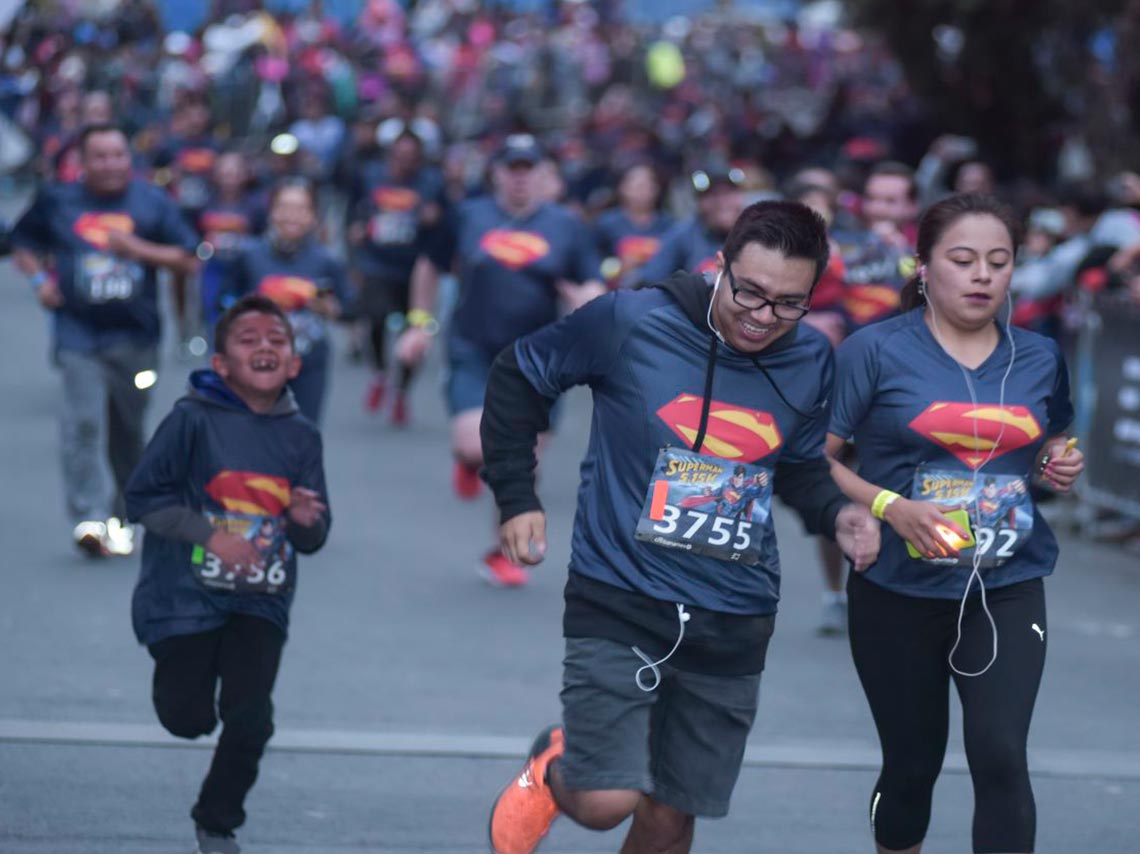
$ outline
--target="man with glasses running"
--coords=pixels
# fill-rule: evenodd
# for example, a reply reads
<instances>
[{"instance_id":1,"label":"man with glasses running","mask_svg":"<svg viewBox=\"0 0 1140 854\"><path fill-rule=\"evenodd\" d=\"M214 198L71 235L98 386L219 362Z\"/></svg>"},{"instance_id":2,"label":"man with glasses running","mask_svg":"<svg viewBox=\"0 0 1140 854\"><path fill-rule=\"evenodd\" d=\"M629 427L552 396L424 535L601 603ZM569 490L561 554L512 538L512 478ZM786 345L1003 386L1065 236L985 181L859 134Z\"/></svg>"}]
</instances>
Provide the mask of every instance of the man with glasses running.
<instances>
[{"instance_id":1,"label":"man with glasses running","mask_svg":"<svg viewBox=\"0 0 1140 854\"><path fill-rule=\"evenodd\" d=\"M780 566L771 514L773 493L798 512L809 531L834 537L860 571L877 557L880 528L867 509L848 502L833 483L823 451L833 380L832 346L820 332L799 325L829 256L825 224L798 202L763 202L745 209L716 255L715 285L692 273L680 273L658 284L607 294L555 324L520 339L496 359L488 381L482 425L485 472L501 514L500 545L511 561L536 565L546 551L546 519L534 488L535 448L556 398L575 384L590 385L595 406L582 477L565 596L562 722L539 733L521 771L503 790L491 811L490 842L496 854L530 854L561 812L588 829L607 830L634 816L623 854L686 854L691 846L696 816L726 816L757 706L759 684L779 597Z\"/></svg>"}]
</instances>

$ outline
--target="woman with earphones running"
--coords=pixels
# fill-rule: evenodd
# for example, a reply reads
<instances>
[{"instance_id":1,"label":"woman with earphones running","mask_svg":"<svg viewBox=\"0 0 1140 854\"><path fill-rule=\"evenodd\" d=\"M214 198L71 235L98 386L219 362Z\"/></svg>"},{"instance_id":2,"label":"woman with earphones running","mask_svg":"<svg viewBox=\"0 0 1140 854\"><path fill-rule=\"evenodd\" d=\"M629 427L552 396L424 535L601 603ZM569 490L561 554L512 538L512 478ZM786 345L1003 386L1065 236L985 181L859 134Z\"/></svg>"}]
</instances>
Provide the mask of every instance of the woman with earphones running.
<instances>
[{"instance_id":1,"label":"woman with earphones running","mask_svg":"<svg viewBox=\"0 0 1140 854\"><path fill-rule=\"evenodd\" d=\"M922 218L917 240L919 273L903 291L904 315L858 331L838 349L836 393L827 445L836 481L847 495L887 522L877 563L848 581L850 636L853 658L881 739L884 766L871 798L870 816L878 852L919 852L928 827L933 787L942 765L948 732L949 683L954 682L962 704L966 752L975 791L973 851L1021 854L1034 851L1035 808L1026 759L1027 734L1047 650L1043 577L1052 573L1058 554L1057 540L1032 502L1029 483L1066 493L1083 469L1082 456L1065 434L1073 418L1066 365L1054 341L1009 325L1009 289L1019 225L1011 211L989 196L955 195L931 207ZM853 439L861 465L858 475L836 460L846 440Z\"/></svg>"}]
</instances>

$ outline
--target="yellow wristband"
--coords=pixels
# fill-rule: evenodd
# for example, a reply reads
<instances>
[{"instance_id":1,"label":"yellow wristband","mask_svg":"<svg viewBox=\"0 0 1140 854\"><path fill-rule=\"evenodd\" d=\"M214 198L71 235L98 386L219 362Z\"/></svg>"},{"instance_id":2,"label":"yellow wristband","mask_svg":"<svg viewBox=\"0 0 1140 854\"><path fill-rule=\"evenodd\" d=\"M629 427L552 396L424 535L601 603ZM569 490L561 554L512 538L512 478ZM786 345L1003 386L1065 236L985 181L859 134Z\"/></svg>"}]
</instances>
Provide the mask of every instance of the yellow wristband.
<instances>
[{"instance_id":1,"label":"yellow wristband","mask_svg":"<svg viewBox=\"0 0 1140 854\"><path fill-rule=\"evenodd\" d=\"M406 320L408 327L421 330L426 334L430 336L436 335L440 328L439 324L429 311L421 309L412 309L406 315Z\"/></svg>"},{"instance_id":2,"label":"yellow wristband","mask_svg":"<svg viewBox=\"0 0 1140 854\"><path fill-rule=\"evenodd\" d=\"M876 496L872 504L871 508L872 516L883 521L886 510L893 502L901 497L899 494L889 490L883 489Z\"/></svg>"}]
</instances>

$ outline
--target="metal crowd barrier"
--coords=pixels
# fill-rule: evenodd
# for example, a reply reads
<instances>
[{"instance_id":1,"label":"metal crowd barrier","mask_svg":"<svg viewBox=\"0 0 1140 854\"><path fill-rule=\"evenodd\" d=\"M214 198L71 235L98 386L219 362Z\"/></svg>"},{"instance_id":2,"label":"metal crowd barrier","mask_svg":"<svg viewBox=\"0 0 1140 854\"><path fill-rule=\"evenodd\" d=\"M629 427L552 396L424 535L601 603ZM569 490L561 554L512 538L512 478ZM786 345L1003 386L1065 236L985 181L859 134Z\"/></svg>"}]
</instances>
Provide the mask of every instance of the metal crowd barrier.
<instances>
[{"instance_id":1,"label":"metal crowd barrier","mask_svg":"<svg viewBox=\"0 0 1140 854\"><path fill-rule=\"evenodd\" d=\"M1086 471L1078 486L1078 498L1092 507L1140 518L1140 306L1125 294L1101 294L1094 297L1084 296L1083 318L1076 345L1075 375L1076 427L1086 459Z\"/></svg>"}]
</instances>

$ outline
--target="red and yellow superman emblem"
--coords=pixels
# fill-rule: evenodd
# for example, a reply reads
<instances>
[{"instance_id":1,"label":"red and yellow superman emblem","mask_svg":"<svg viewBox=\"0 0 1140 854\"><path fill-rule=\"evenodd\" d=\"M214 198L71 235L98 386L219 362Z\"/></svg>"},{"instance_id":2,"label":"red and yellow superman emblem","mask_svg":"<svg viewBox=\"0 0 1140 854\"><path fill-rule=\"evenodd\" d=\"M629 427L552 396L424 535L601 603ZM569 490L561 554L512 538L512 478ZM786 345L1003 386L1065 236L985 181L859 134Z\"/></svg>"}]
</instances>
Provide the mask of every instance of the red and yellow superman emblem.
<instances>
[{"instance_id":1,"label":"red and yellow superman emblem","mask_svg":"<svg viewBox=\"0 0 1140 854\"><path fill-rule=\"evenodd\" d=\"M843 298L844 309L852 319L860 323L866 323L883 317L897 310L900 306L900 293L893 288L883 285L855 285L847 288Z\"/></svg>"},{"instance_id":2,"label":"red and yellow superman emblem","mask_svg":"<svg viewBox=\"0 0 1140 854\"><path fill-rule=\"evenodd\" d=\"M200 219L201 230L206 233L235 233L239 234L246 233L249 228L248 218L244 215L239 213L222 211L212 211L203 213Z\"/></svg>"},{"instance_id":3,"label":"red and yellow superman emblem","mask_svg":"<svg viewBox=\"0 0 1140 854\"><path fill-rule=\"evenodd\" d=\"M551 248L547 240L539 234L529 232L495 229L485 233L480 242L480 248L505 267L514 270L519 270L547 256Z\"/></svg>"},{"instance_id":4,"label":"red and yellow superman emblem","mask_svg":"<svg viewBox=\"0 0 1140 854\"><path fill-rule=\"evenodd\" d=\"M318 289L312 281L303 277L283 275L271 275L262 279L257 289L259 293L271 299L285 311L294 311L302 308L317 295Z\"/></svg>"},{"instance_id":5,"label":"red and yellow superman emblem","mask_svg":"<svg viewBox=\"0 0 1140 854\"><path fill-rule=\"evenodd\" d=\"M199 175L207 173L213 169L217 154L212 150L207 148L193 148L182 150L177 157L178 168L187 173Z\"/></svg>"},{"instance_id":6,"label":"red and yellow superman emblem","mask_svg":"<svg viewBox=\"0 0 1140 854\"><path fill-rule=\"evenodd\" d=\"M414 209L421 199L415 190L396 187L379 187L373 190L372 197L373 203L380 211L405 212Z\"/></svg>"},{"instance_id":7,"label":"red and yellow superman emblem","mask_svg":"<svg viewBox=\"0 0 1140 854\"><path fill-rule=\"evenodd\" d=\"M947 450L972 469L977 469L987 461L1031 444L1042 436L1043 431L1034 415L1025 406L1010 406L949 402L934 402L909 424L911 429Z\"/></svg>"},{"instance_id":8,"label":"red and yellow superman emblem","mask_svg":"<svg viewBox=\"0 0 1140 854\"><path fill-rule=\"evenodd\" d=\"M773 416L766 412L747 409L715 401L710 404L708 425L701 451L725 459L744 462L753 462L771 454L782 445L782 437ZM703 399L697 395L683 393L657 411L658 416L691 447L698 434Z\"/></svg>"},{"instance_id":9,"label":"red and yellow superman emblem","mask_svg":"<svg viewBox=\"0 0 1140 854\"><path fill-rule=\"evenodd\" d=\"M101 249L105 249L108 244L108 236L110 231L118 231L128 233L134 233L134 222L130 214L109 212L101 213L88 212L80 215L73 224L73 232L88 243Z\"/></svg>"},{"instance_id":10,"label":"red and yellow superman emblem","mask_svg":"<svg viewBox=\"0 0 1140 854\"><path fill-rule=\"evenodd\" d=\"M210 480L205 489L208 496L228 512L251 515L276 517L282 515L290 504L290 486L287 480L280 477L245 471L224 470Z\"/></svg>"},{"instance_id":11,"label":"red and yellow superman emblem","mask_svg":"<svg viewBox=\"0 0 1140 854\"><path fill-rule=\"evenodd\" d=\"M660 242L657 238L646 236L627 236L618 241L616 248L616 255L626 269L640 266L650 260L657 252Z\"/></svg>"}]
</instances>

